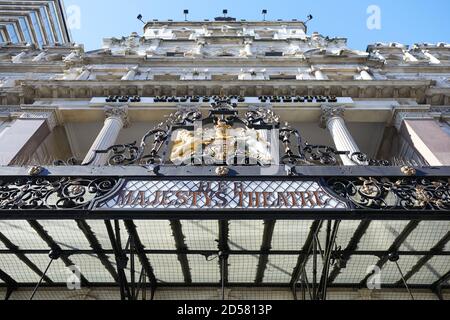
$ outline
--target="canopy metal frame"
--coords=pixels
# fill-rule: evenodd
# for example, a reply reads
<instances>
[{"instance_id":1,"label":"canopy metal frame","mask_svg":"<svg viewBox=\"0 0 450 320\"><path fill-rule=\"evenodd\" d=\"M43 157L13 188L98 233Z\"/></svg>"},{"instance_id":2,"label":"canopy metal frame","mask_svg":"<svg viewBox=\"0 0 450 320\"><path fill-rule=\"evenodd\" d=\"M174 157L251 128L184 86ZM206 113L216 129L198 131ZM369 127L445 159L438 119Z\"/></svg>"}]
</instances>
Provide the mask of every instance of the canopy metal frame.
<instances>
[{"instance_id":1,"label":"canopy metal frame","mask_svg":"<svg viewBox=\"0 0 450 320\"><path fill-rule=\"evenodd\" d=\"M32 265L26 255L48 255L49 250L58 250L66 267L72 265L71 255L86 254L97 257L103 266L114 279L113 283L90 282L85 275L80 275L83 287L93 288L114 286L119 289L122 299L138 299L140 292L143 299L147 297L147 290L150 290L150 299L154 298L157 289L168 287L216 287L222 290L222 299L226 288L247 287L285 287L291 290L295 299L326 299L328 288L364 288L369 275L354 283L335 283L336 278L345 268L347 262L354 256L371 255L378 258L377 266L382 267L389 261L389 254L396 253L399 257L420 255L421 259L409 270L405 270L405 279L409 280L434 257L448 257L450 252L443 250L450 241L450 231L446 234L428 250L410 251L402 249L402 244L422 221L450 221L450 210L431 207L408 209L400 208L388 209L356 206L351 203L350 208L345 210L327 209L294 209L287 211L272 209L240 209L213 211L178 209L159 211L125 209L115 210L99 210L93 206L74 208L0 208L0 220L26 220L35 233L48 245L48 249L21 248L0 232L0 240L7 249L0 249L0 257L5 254L14 254L26 264L31 271L43 276L43 271ZM399 167L323 167L320 175L317 167L291 166L280 166L278 175L262 176L255 173L253 167L231 167L232 175L225 177L212 176L213 168L192 168L188 175L187 169L162 166L157 171L153 165L146 166L108 167L45 167L39 176L30 176L26 167L0 168L0 179L4 185L17 179L25 179L31 181L72 177L69 172L80 172L79 178L88 180L107 179L118 181L129 179L153 179L184 180L194 178L204 180L251 180L264 179L269 180L318 179L322 181L360 179L408 179ZM295 250L272 250L272 239L275 225L278 220L314 220L304 245ZM359 244L372 222L377 220L402 220L408 222L387 250L364 250L358 248ZM229 247L229 220L264 220L263 236L258 250L236 250ZM198 220L217 220L218 228L217 250L193 250L188 247L181 220L185 219ZM75 222L91 248L87 249L63 249L52 237L39 222L41 220L71 220ZM173 250L143 246L140 231L136 226L135 220L169 220L175 246ZM217 256L220 279L218 283L200 283L193 281L188 258L192 253L210 257ZM267 283L263 281L270 257L278 255L297 255L297 264L288 283ZM179 283L160 282L148 258L155 254L176 255L185 282ZM229 258L234 255L259 255L254 281L243 284L229 281ZM337 247L334 241L340 222L355 219L360 222L345 248ZM430 180L449 181L450 167L422 167L416 169L416 174L413 178ZM0 278L3 282L0 286L7 288L6 299L10 298L15 289L32 288L37 284L19 282L0 266ZM450 270L432 284L409 284L409 289L428 289L442 299L442 289L449 289ZM89 224L88 220L103 220L110 237L111 248L103 248ZM67 284L54 282L49 278L44 278L39 287L62 288ZM400 275L397 282L383 286L389 288L406 289ZM119 221L123 221L129 239L120 239ZM313 276L306 274L304 265L312 259L314 263ZM322 227L326 232L326 241L321 243L316 234ZM126 276L123 266L132 266L131 278ZM139 260L142 270L136 270L135 256ZM319 270L317 260L323 260L323 267ZM108 256L115 256L115 261L109 261ZM123 246L125 240L129 245Z\"/></svg>"}]
</instances>

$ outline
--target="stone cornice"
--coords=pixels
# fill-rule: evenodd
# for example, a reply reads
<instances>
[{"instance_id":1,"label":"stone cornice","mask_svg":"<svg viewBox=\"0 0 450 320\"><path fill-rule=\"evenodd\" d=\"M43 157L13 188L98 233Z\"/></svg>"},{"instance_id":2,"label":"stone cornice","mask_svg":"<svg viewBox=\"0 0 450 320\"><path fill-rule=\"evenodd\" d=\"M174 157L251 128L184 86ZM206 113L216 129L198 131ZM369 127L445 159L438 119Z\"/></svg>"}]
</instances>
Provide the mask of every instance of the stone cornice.
<instances>
[{"instance_id":1,"label":"stone cornice","mask_svg":"<svg viewBox=\"0 0 450 320\"><path fill-rule=\"evenodd\" d=\"M381 71L385 73L396 73L401 72L412 73L416 72L433 73L446 73L450 72L450 64L435 65L431 64L413 64L415 65L409 64L386 64L378 70L375 69L374 71L379 72Z\"/></svg>"},{"instance_id":2,"label":"stone cornice","mask_svg":"<svg viewBox=\"0 0 450 320\"><path fill-rule=\"evenodd\" d=\"M138 63L142 66L167 65L211 65L226 66L234 64L242 64L253 63L257 66L270 65L287 65L298 66L299 63L305 63L309 61L320 63L337 64L366 63L369 59L364 56L322 56L313 56L305 58L298 56L285 56L280 59L280 57L269 57L255 54L247 57L223 57L207 56L198 58L198 56L178 57L173 57L157 56L149 57L137 55L123 56L83 56L84 63L100 64L117 63L123 64L126 63Z\"/></svg>"},{"instance_id":3,"label":"stone cornice","mask_svg":"<svg viewBox=\"0 0 450 320\"><path fill-rule=\"evenodd\" d=\"M326 87L331 86L364 87L369 87L384 86L388 87L397 86L429 87L435 82L432 80L374 80L370 81L358 80L286 80L256 80L248 81L237 80L233 81L226 81L228 86L254 85L273 86L315 86ZM125 81L114 80L110 81L72 80L24 80L23 84L35 87L46 86L62 86L66 85L75 86L104 86L117 85L126 87L140 85L177 85L184 86L188 85L197 86L197 85L206 86L224 85L224 81L206 80L139 80Z\"/></svg>"},{"instance_id":4,"label":"stone cornice","mask_svg":"<svg viewBox=\"0 0 450 320\"><path fill-rule=\"evenodd\" d=\"M9 62L0 62L0 72L22 72L27 73L34 72L53 73L57 74L58 73L62 73L67 67L66 63L62 62L25 62L18 64L13 64Z\"/></svg>"},{"instance_id":5,"label":"stone cornice","mask_svg":"<svg viewBox=\"0 0 450 320\"><path fill-rule=\"evenodd\" d=\"M284 26L282 25L291 26L305 26L304 22L300 21L285 20L281 21L268 21L270 20L263 21L259 20L231 21L216 21L212 20L208 21L167 21L161 20L159 21L151 21L147 22L144 28L152 27L175 26L177 27L184 26L188 27L193 26L201 27L206 26L216 26L229 25L234 27L243 26Z\"/></svg>"},{"instance_id":6,"label":"stone cornice","mask_svg":"<svg viewBox=\"0 0 450 320\"><path fill-rule=\"evenodd\" d=\"M210 80L156 81L80 81L62 80L42 81L24 80L19 92L7 94L19 94L25 103L30 104L34 101L41 99L58 99L91 98L96 96L123 95L157 96L162 95L192 95L196 94L201 95L241 95L245 96L276 95L334 95L340 97L349 97L357 99L398 99L402 98L411 99L419 103L442 105L450 94L450 89L444 93L430 94L430 87L433 82L428 80L386 80L360 81L354 80L350 81L308 80L238 81L214 81Z\"/></svg>"},{"instance_id":7,"label":"stone cornice","mask_svg":"<svg viewBox=\"0 0 450 320\"><path fill-rule=\"evenodd\" d=\"M412 99L421 104L445 105L450 96L450 88L433 88L433 80L379 80L365 81L353 80L345 81L323 80L282 80L228 81L202 80L164 81L134 80L124 81L116 80L112 81L48 80L21 80L19 85L14 88L2 88L3 104L11 105L16 103L11 103L12 99L20 99L21 103L30 104L37 100L49 98L53 99L60 98L66 99L85 98L91 98L96 96L121 95L136 95L145 96L172 95L174 91L179 95L192 95L194 88L199 95L218 95L218 87L224 95L245 95L249 96L270 95L334 95L340 97L349 97L357 99Z\"/></svg>"},{"instance_id":8,"label":"stone cornice","mask_svg":"<svg viewBox=\"0 0 450 320\"><path fill-rule=\"evenodd\" d=\"M193 95L192 88L203 88L206 95L223 94L218 92L214 93L213 89L221 88L225 95L249 95L245 92L232 93L232 90L252 90L256 92L250 95L284 95L287 89L290 95L325 95L348 96L354 98L410 98L422 103L433 82L429 80L374 80L370 81L358 80L343 81L325 80L262 80L242 81L238 80L225 82L217 80L192 80L154 81L150 80L110 81L83 81L61 80L44 81L26 80L21 82L27 99L44 98L73 98L78 97L83 98L95 96L115 95L118 89L121 95L139 95L143 96L170 95L172 91L181 89L186 92L177 92L181 95ZM162 87L167 93L162 93Z\"/></svg>"}]
</instances>

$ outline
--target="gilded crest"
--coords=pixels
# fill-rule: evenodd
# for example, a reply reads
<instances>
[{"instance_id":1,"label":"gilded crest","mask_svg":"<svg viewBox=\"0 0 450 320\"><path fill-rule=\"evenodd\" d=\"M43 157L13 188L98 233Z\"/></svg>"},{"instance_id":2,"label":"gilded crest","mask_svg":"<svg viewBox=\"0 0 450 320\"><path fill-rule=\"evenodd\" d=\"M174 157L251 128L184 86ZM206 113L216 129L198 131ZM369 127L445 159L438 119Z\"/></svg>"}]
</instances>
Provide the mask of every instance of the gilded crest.
<instances>
[{"instance_id":1,"label":"gilded crest","mask_svg":"<svg viewBox=\"0 0 450 320\"><path fill-rule=\"evenodd\" d=\"M170 159L173 163L178 164L204 163L209 164L224 164L243 163L247 161L264 165L270 164L272 160L270 145L268 138L268 131L240 127L235 129L223 120L219 120L212 128L197 128L193 131L183 129L175 132L174 142L171 152Z\"/></svg>"}]
</instances>

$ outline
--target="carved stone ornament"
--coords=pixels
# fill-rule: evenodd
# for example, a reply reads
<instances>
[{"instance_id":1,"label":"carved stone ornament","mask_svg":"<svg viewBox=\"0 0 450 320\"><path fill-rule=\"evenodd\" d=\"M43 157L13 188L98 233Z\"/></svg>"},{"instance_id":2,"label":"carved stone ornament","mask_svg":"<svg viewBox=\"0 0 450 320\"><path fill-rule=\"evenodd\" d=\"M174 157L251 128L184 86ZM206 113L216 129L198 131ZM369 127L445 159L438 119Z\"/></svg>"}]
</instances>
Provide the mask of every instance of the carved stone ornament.
<instances>
[{"instance_id":1,"label":"carved stone ornament","mask_svg":"<svg viewBox=\"0 0 450 320\"><path fill-rule=\"evenodd\" d=\"M341 106L322 105L322 114L320 120L320 125L322 128L326 128L329 120L334 117L343 117L345 110L345 108Z\"/></svg>"},{"instance_id":2,"label":"carved stone ornament","mask_svg":"<svg viewBox=\"0 0 450 320\"><path fill-rule=\"evenodd\" d=\"M105 106L105 118L109 118L113 117L120 118L123 123L123 127L125 128L129 126L130 124L128 113L128 106Z\"/></svg>"}]
</instances>

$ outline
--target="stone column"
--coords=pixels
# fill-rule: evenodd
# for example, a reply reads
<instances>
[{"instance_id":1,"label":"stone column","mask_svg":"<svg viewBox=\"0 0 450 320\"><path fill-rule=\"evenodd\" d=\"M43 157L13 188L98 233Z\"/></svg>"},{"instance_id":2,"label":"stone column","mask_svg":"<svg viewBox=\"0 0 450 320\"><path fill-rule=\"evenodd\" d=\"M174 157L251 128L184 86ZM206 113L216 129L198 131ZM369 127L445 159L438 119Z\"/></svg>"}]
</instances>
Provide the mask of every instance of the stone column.
<instances>
[{"instance_id":1,"label":"stone column","mask_svg":"<svg viewBox=\"0 0 450 320\"><path fill-rule=\"evenodd\" d=\"M347 151L350 153L347 155L340 155L343 165L352 165L365 164L352 161L350 156L355 153L360 151L356 143L347 128L344 119L343 120L344 107L338 106L334 106L322 105L321 128L327 128L331 135L335 145L336 151Z\"/></svg>"},{"instance_id":2,"label":"stone column","mask_svg":"<svg viewBox=\"0 0 450 320\"><path fill-rule=\"evenodd\" d=\"M126 106L117 107L113 106L105 106L105 114L106 118L103 127L92 145L83 162L83 164L87 164L95 166L103 165L107 164L109 155L107 153L96 153L94 151L105 150L114 145L122 128L127 127L129 123L128 116L128 107Z\"/></svg>"},{"instance_id":3,"label":"stone column","mask_svg":"<svg viewBox=\"0 0 450 320\"><path fill-rule=\"evenodd\" d=\"M413 148L432 166L450 166L450 136L441 126L438 121L433 118L428 112L409 112L405 111L403 112L397 112L395 116L395 125L400 135L404 137Z\"/></svg>"}]
</instances>

